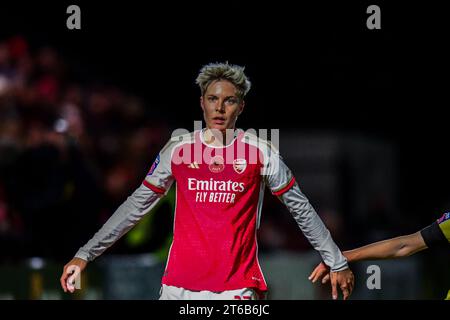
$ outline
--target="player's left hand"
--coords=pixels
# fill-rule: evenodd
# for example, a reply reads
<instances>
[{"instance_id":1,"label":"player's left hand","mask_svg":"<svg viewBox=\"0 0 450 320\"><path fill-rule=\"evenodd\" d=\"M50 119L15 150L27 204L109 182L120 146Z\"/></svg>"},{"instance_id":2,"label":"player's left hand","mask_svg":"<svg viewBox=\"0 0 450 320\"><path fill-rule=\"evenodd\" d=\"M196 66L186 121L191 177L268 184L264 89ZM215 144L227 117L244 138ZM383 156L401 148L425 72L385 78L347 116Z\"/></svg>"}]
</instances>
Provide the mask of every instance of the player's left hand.
<instances>
[{"instance_id":1,"label":"player's left hand","mask_svg":"<svg viewBox=\"0 0 450 320\"><path fill-rule=\"evenodd\" d=\"M337 286L341 289L343 296L343 300L347 300L351 294L353 290L354 284L354 276L352 271L348 268L341 271L333 272L329 273L331 281L332 291L332 296L335 301L338 297L338 293Z\"/></svg>"},{"instance_id":2,"label":"player's left hand","mask_svg":"<svg viewBox=\"0 0 450 320\"><path fill-rule=\"evenodd\" d=\"M350 269L346 269L341 271L335 272L330 272L330 268L321 262L312 272L308 279L314 283L322 278L322 284L327 283L331 278L332 293L333 299L337 299L338 294L337 287L339 284L339 287L342 291L344 300L348 299L352 292L354 285L354 275Z\"/></svg>"}]
</instances>

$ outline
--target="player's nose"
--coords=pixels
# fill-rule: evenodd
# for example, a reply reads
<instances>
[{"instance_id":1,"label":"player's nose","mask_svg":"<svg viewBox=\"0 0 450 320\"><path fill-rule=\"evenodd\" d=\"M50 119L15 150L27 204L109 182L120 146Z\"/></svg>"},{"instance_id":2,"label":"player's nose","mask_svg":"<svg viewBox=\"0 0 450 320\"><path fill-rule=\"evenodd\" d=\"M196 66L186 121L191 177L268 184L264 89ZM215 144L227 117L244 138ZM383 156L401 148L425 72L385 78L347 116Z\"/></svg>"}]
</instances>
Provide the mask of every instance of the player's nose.
<instances>
[{"instance_id":1,"label":"player's nose","mask_svg":"<svg viewBox=\"0 0 450 320\"><path fill-rule=\"evenodd\" d=\"M219 101L218 105L216 107L216 111L222 113L224 113L225 109L225 101Z\"/></svg>"}]
</instances>

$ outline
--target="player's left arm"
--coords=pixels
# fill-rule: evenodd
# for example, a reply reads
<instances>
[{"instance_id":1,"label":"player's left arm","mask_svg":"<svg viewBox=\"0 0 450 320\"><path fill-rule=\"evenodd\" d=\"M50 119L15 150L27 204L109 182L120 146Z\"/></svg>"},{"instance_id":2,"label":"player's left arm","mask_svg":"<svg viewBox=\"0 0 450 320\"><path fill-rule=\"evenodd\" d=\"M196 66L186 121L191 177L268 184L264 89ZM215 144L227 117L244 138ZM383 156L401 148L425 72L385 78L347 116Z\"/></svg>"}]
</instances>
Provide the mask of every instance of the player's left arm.
<instances>
[{"instance_id":1,"label":"player's left arm","mask_svg":"<svg viewBox=\"0 0 450 320\"><path fill-rule=\"evenodd\" d=\"M298 225L310 243L320 254L323 260L330 270L332 291L333 298L337 300L337 288L339 287L343 293L344 299L349 298L354 286L354 276L348 265L347 260L332 238L331 234L310 203L306 197L301 191L296 181L291 188L278 196L279 198L286 206L292 214Z\"/></svg>"},{"instance_id":2,"label":"player's left arm","mask_svg":"<svg viewBox=\"0 0 450 320\"><path fill-rule=\"evenodd\" d=\"M346 259L334 241L329 231L312 206L307 198L301 191L291 171L284 162L277 151L271 148L266 155L267 159L264 175L266 184L271 190L286 206L293 216L303 233L315 250L319 252L323 260L331 269L333 275L332 282L332 292L333 298L337 299L337 287L339 286L343 292L345 299L350 295L354 284L354 277L349 267Z\"/></svg>"}]
</instances>

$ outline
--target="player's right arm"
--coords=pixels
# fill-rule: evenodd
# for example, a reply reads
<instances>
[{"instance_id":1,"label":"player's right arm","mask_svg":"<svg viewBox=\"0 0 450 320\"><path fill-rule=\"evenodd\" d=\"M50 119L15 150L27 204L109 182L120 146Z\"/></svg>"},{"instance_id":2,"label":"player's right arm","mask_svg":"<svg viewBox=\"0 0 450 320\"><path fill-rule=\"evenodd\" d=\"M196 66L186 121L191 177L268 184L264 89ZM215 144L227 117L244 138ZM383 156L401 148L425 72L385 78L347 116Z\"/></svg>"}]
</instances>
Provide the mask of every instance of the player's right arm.
<instances>
[{"instance_id":1,"label":"player's right arm","mask_svg":"<svg viewBox=\"0 0 450 320\"><path fill-rule=\"evenodd\" d=\"M174 180L171 170L171 150L174 143L170 140L158 155L143 182L114 213L94 236L82 247L78 251L70 262L64 266L63 272L60 280L63 290L72 292L74 291L73 282L76 278L85 268L88 262L92 261L118 240L140 221L142 217L152 209L165 194L169 189Z\"/></svg>"},{"instance_id":2,"label":"player's right arm","mask_svg":"<svg viewBox=\"0 0 450 320\"><path fill-rule=\"evenodd\" d=\"M82 271L86 268L87 262L86 260L79 258L75 257L65 265L63 269L63 272L60 278L60 282L61 286L65 292L69 291L69 292L73 293L75 289L75 282L76 278L80 276Z\"/></svg>"},{"instance_id":3,"label":"player's right arm","mask_svg":"<svg viewBox=\"0 0 450 320\"><path fill-rule=\"evenodd\" d=\"M140 219L156 205L162 195L153 191L143 184L114 212L114 213L93 237L82 247L78 251L70 262L64 266L63 272L60 280L63 290L72 292L74 291L73 282L85 268L88 262L92 261L118 240L140 221Z\"/></svg>"}]
</instances>

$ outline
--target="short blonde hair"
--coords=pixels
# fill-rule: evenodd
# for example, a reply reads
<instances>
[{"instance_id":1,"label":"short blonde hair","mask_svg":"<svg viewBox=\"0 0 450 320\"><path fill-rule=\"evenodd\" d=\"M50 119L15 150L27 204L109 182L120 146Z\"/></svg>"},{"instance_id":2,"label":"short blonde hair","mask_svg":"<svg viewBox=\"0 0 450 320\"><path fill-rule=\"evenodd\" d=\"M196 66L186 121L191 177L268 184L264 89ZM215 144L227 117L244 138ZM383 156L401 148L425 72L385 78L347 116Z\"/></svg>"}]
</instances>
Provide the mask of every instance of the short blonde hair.
<instances>
[{"instance_id":1,"label":"short blonde hair","mask_svg":"<svg viewBox=\"0 0 450 320\"><path fill-rule=\"evenodd\" d=\"M196 83L200 86L202 97L211 83L216 81L223 80L229 81L231 83L236 87L237 91L237 95L239 99L243 99L249 91L251 87L251 83L245 74L244 71L245 68L237 65L232 65L227 62L225 63L211 63L206 65L202 67L199 74L196 79Z\"/></svg>"}]
</instances>

